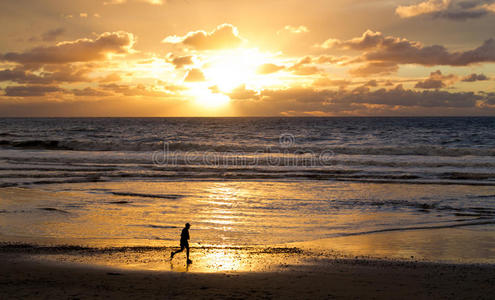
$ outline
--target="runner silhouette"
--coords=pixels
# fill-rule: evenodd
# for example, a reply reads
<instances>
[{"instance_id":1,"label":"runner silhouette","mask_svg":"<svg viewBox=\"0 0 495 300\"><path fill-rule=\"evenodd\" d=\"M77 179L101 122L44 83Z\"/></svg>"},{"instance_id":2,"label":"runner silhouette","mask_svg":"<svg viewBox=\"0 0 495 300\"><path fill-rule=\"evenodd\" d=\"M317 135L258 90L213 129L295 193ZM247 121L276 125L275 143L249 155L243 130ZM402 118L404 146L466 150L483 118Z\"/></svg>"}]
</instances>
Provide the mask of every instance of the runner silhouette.
<instances>
[{"instance_id":1,"label":"runner silhouette","mask_svg":"<svg viewBox=\"0 0 495 300\"><path fill-rule=\"evenodd\" d=\"M174 252L172 250L171 254L171 258L170 259L172 260L175 254L182 252L185 248L186 250L187 264L191 264L192 262L189 258L189 242L188 242L190 238L189 231L189 229L191 225L188 223L186 223L184 228L182 229L180 243L180 250L178 250Z\"/></svg>"}]
</instances>

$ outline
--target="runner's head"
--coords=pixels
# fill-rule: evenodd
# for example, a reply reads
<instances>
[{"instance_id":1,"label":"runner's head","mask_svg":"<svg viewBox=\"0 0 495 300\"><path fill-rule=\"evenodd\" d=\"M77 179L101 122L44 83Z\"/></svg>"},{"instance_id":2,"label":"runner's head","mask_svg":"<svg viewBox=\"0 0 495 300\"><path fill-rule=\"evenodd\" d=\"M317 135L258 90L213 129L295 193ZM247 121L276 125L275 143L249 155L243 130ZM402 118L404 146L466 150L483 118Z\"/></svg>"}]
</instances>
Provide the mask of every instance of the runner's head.
<instances>
[{"instance_id":1,"label":"runner's head","mask_svg":"<svg viewBox=\"0 0 495 300\"><path fill-rule=\"evenodd\" d=\"M188 223L186 223L185 226L186 228L190 228L191 225Z\"/></svg>"}]
</instances>

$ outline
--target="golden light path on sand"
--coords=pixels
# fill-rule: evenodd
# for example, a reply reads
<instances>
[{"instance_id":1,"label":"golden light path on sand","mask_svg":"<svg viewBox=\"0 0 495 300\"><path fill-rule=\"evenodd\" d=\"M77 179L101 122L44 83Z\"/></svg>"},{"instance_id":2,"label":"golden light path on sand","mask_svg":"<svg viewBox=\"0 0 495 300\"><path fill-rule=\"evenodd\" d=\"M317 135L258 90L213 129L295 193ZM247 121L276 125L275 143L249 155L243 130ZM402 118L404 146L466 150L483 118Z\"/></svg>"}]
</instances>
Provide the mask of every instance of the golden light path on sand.
<instances>
[{"instance_id":1,"label":"golden light path on sand","mask_svg":"<svg viewBox=\"0 0 495 300\"><path fill-rule=\"evenodd\" d=\"M390 260L457 263L493 263L493 260L470 259L482 255L493 257L495 247L491 233L486 232L478 236L478 240L474 242L468 231L456 229L444 229L428 232L381 233L362 237L350 237L336 238L307 242L278 245L271 247L230 247L214 246L192 247L191 252L192 265L186 265L185 253L180 253L170 261L169 255L172 248L138 248L95 250L86 251L78 250L67 253L56 251L54 253L34 255L29 259L67 263L86 264L133 270L169 271L180 272L206 273L229 272L274 272L305 267L320 267L330 264L335 260ZM436 249L431 252L432 242ZM476 253L483 249L482 253Z\"/></svg>"},{"instance_id":2,"label":"golden light path on sand","mask_svg":"<svg viewBox=\"0 0 495 300\"><path fill-rule=\"evenodd\" d=\"M5 188L0 190L0 198L3 212L0 219L0 241L25 243L53 247L38 255L42 259L111 266L121 268L205 272L277 270L286 266L304 265L316 259L359 256L392 259L422 259L434 261L467 262L495 262L495 238L490 230L478 230L475 226L467 227L387 232L321 239L313 238L326 226L339 233L341 227L356 223L365 226L400 218L406 221L411 215L395 211L383 212L372 211L332 210L328 213L305 210L310 206L317 205L322 197L335 201L376 195L382 199L404 191L398 184L389 186L349 183L333 183L309 182L304 184L287 182L138 182L123 182L50 185L37 188ZM192 222L191 259L195 262L186 269L184 253L179 254L170 263L170 251L178 247L178 237L185 220ZM454 195L474 189L478 192L490 193L492 188L474 187L439 186L431 189L427 193L450 193ZM411 198L421 196L425 191L419 186L410 186L407 192ZM288 235L296 237L302 242L279 242ZM76 245L90 248L84 249L56 248L60 245ZM412 212L412 216L425 217L425 212ZM352 231L365 231L367 228L356 228Z\"/></svg>"}]
</instances>

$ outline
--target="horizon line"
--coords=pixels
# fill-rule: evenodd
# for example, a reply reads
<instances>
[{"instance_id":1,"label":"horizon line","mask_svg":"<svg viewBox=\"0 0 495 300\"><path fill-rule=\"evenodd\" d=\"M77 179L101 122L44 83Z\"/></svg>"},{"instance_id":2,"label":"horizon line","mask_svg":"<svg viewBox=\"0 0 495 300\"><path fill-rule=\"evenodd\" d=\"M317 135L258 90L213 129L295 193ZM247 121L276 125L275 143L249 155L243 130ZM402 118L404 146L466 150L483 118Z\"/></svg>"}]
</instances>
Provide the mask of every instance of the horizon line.
<instances>
[{"instance_id":1,"label":"horizon line","mask_svg":"<svg viewBox=\"0 0 495 300\"><path fill-rule=\"evenodd\" d=\"M372 116L363 115L351 116L309 116L305 115L301 116L276 116L270 115L268 116L0 116L0 119L30 118L34 119L49 118L54 119L87 118L158 118L219 118L486 118L495 117L495 115L414 115L408 116L394 115Z\"/></svg>"}]
</instances>

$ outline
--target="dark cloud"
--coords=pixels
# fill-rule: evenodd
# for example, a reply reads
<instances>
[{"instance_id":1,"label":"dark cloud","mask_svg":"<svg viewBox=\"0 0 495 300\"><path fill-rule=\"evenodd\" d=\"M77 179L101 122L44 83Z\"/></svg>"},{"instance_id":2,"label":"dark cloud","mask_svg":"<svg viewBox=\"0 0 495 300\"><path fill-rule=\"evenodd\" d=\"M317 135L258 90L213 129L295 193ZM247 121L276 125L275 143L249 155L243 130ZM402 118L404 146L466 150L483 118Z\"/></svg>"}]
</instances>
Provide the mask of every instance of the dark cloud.
<instances>
[{"instance_id":1,"label":"dark cloud","mask_svg":"<svg viewBox=\"0 0 495 300\"><path fill-rule=\"evenodd\" d=\"M388 80L387 79L383 85L386 86L393 86L393 85L392 81Z\"/></svg>"},{"instance_id":2,"label":"dark cloud","mask_svg":"<svg viewBox=\"0 0 495 300\"><path fill-rule=\"evenodd\" d=\"M487 100L486 96L470 93L460 92L456 93L434 90L421 91L404 89L401 84L391 89L380 89L373 91L366 88L360 88L352 90L334 90L297 87L281 90L263 90L253 99L241 100L231 103L238 112L248 112L247 115L271 115L276 114L301 116L302 115L457 115L465 113L485 115L495 110L483 106Z\"/></svg>"},{"instance_id":3,"label":"dark cloud","mask_svg":"<svg viewBox=\"0 0 495 300\"><path fill-rule=\"evenodd\" d=\"M441 80L437 80L429 78L423 81L420 81L416 83L415 88L430 89L438 89L446 87L446 86Z\"/></svg>"},{"instance_id":4,"label":"dark cloud","mask_svg":"<svg viewBox=\"0 0 495 300\"><path fill-rule=\"evenodd\" d=\"M395 43L401 41L396 38L392 37L384 37L381 32L375 32L369 29L364 32L362 36L347 40L329 39L324 42L320 47L327 48L336 48L356 50L361 51L370 49L378 47L385 44L385 45Z\"/></svg>"},{"instance_id":5,"label":"dark cloud","mask_svg":"<svg viewBox=\"0 0 495 300\"><path fill-rule=\"evenodd\" d=\"M398 15L404 18L409 18L424 15L428 15L434 18L443 18L458 21L463 21L469 19L474 19L482 17L491 13L495 12L494 0L425 0L415 4L397 7L396 12Z\"/></svg>"},{"instance_id":6,"label":"dark cloud","mask_svg":"<svg viewBox=\"0 0 495 300\"><path fill-rule=\"evenodd\" d=\"M320 105L330 100L332 96L337 92L330 90L321 90L309 88L301 87L296 87L292 88L279 90L267 89L261 91L260 95L264 102L285 102L289 103L294 102L303 103L307 104L312 103Z\"/></svg>"},{"instance_id":7,"label":"dark cloud","mask_svg":"<svg viewBox=\"0 0 495 300\"><path fill-rule=\"evenodd\" d=\"M364 86L371 87L376 87L378 86L378 82L377 81L373 79L374 80L370 80L364 84L366 85Z\"/></svg>"},{"instance_id":8,"label":"dark cloud","mask_svg":"<svg viewBox=\"0 0 495 300\"><path fill-rule=\"evenodd\" d=\"M131 33L121 31L117 32L107 32L100 35L95 39L81 39L73 41L57 43L57 45L48 47L37 47L22 53L12 52L0 55L0 60L15 62L23 64L61 64L75 62L84 62L105 59L107 54L125 54L130 52L135 42L135 38Z\"/></svg>"},{"instance_id":9,"label":"dark cloud","mask_svg":"<svg viewBox=\"0 0 495 300\"><path fill-rule=\"evenodd\" d=\"M401 64L407 64L407 63L424 65L428 66L439 65L464 66L476 63L489 62L495 62L495 39L488 39L480 46L472 50L461 52L449 52L445 47L437 45L425 47L418 43L403 41L377 50L366 54L365 57L368 60L378 60L395 62Z\"/></svg>"},{"instance_id":10,"label":"dark cloud","mask_svg":"<svg viewBox=\"0 0 495 300\"><path fill-rule=\"evenodd\" d=\"M99 82L116 82L121 80L121 78L119 74L115 73L112 73L108 75L99 79Z\"/></svg>"},{"instance_id":11,"label":"dark cloud","mask_svg":"<svg viewBox=\"0 0 495 300\"><path fill-rule=\"evenodd\" d=\"M8 69L0 70L0 82L5 81L15 82L20 83L25 83L42 84L51 83L52 81L36 75L28 73L23 69L21 68L16 68L14 69Z\"/></svg>"},{"instance_id":12,"label":"dark cloud","mask_svg":"<svg viewBox=\"0 0 495 300\"><path fill-rule=\"evenodd\" d=\"M466 82L483 81L489 80L489 79L486 75L482 74L479 74L473 73L467 76L463 77L461 81Z\"/></svg>"},{"instance_id":13,"label":"dark cloud","mask_svg":"<svg viewBox=\"0 0 495 300\"><path fill-rule=\"evenodd\" d=\"M368 30L362 35L363 36L348 40L342 40L330 39L324 42L321 46L325 48L336 48L362 51L364 53L358 58L348 62L348 64L359 63L368 63L351 71L354 75L363 76L374 74L388 74L397 71L400 64L417 64L427 66L441 65L460 66L465 66L478 63L491 62L495 62L495 39L488 39L480 46L472 50L452 52L440 45L425 46L418 42L412 41L402 38L390 36L385 36L381 33Z\"/></svg>"},{"instance_id":14,"label":"dark cloud","mask_svg":"<svg viewBox=\"0 0 495 300\"><path fill-rule=\"evenodd\" d=\"M83 89L73 89L69 91L75 95L75 96L88 97L101 97L110 96L113 94L108 92L107 92L88 87L87 87Z\"/></svg>"},{"instance_id":15,"label":"dark cloud","mask_svg":"<svg viewBox=\"0 0 495 300\"><path fill-rule=\"evenodd\" d=\"M8 69L0 70L0 82L7 81L25 84L48 84L70 82L81 82L90 80L86 76L90 69L83 67L78 68L68 65L62 65L54 68L43 68L32 70L27 69L23 67L19 67L12 69Z\"/></svg>"},{"instance_id":16,"label":"dark cloud","mask_svg":"<svg viewBox=\"0 0 495 300\"><path fill-rule=\"evenodd\" d=\"M294 74L303 76L316 74L321 73L321 70L317 67L313 65L309 65L313 63L313 58L309 56L307 56L300 59L294 64L288 68L288 70L293 72Z\"/></svg>"},{"instance_id":17,"label":"dark cloud","mask_svg":"<svg viewBox=\"0 0 495 300\"><path fill-rule=\"evenodd\" d=\"M242 41L241 37L239 35L237 28L229 24L222 24L212 31L210 32L206 32L202 30L198 31L190 32L186 35L182 37L174 36L169 36L162 41L166 43L180 44L198 50L213 50L235 48L241 45Z\"/></svg>"},{"instance_id":18,"label":"dark cloud","mask_svg":"<svg viewBox=\"0 0 495 300\"><path fill-rule=\"evenodd\" d=\"M452 20L461 21L463 21L469 19L476 19L486 15L490 12L484 9L477 9L479 10L474 10L464 11L460 10L456 11L447 11L439 12L434 14L434 17L439 18L444 18Z\"/></svg>"},{"instance_id":19,"label":"dark cloud","mask_svg":"<svg viewBox=\"0 0 495 300\"><path fill-rule=\"evenodd\" d=\"M369 92L370 90L370 88L369 87L365 85L362 85L357 87L352 90L352 93L356 94L357 93L363 94Z\"/></svg>"},{"instance_id":20,"label":"dark cloud","mask_svg":"<svg viewBox=\"0 0 495 300\"><path fill-rule=\"evenodd\" d=\"M382 88L373 91L366 87L362 86L352 90L337 90L305 88L300 87L281 90L262 90L253 100L262 99L262 103L256 102L259 105L268 105L276 103L282 111L294 110L295 111L301 111L324 110L330 107L338 111L352 109L352 106L366 105L368 106L379 105L397 108L422 107L425 108L435 107L442 108L473 108L477 106L477 101L483 101L488 97L470 92L460 92L454 93L436 90L430 91L419 91L408 89L404 89L401 84L393 88L389 89Z\"/></svg>"},{"instance_id":21,"label":"dark cloud","mask_svg":"<svg viewBox=\"0 0 495 300\"><path fill-rule=\"evenodd\" d=\"M186 82L196 82L205 81L205 77L203 73L200 69L194 68L192 69L190 69L187 73L184 80Z\"/></svg>"},{"instance_id":22,"label":"dark cloud","mask_svg":"<svg viewBox=\"0 0 495 300\"><path fill-rule=\"evenodd\" d=\"M463 0L458 2L457 3L457 4L460 8L465 9L470 9L474 8L483 3L491 2L493 1L473 0Z\"/></svg>"},{"instance_id":23,"label":"dark cloud","mask_svg":"<svg viewBox=\"0 0 495 300\"><path fill-rule=\"evenodd\" d=\"M313 86L318 87L328 87L337 86L341 88L344 88L353 83L349 80L337 79L338 80L327 78L329 77L322 77L317 79L313 82Z\"/></svg>"},{"instance_id":24,"label":"dark cloud","mask_svg":"<svg viewBox=\"0 0 495 300\"><path fill-rule=\"evenodd\" d=\"M139 84L135 86L131 86L123 84L118 84L112 83L110 84L105 84L98 86L105 92L111 92L115 94L120 94L124 96L136 96L159 97L165 97L169 95L163 92L154 90L150 87L146 87L145 85Z\"/></svg>"},{"instance_id":25,"label":"dark cloud","mask_svg":"<svg viewBox=\"0 0 495 300\"><path fill-rule=\"evenodd\" d=\"M225 94L227 95L233 100L240 100L253 99L257 99L259 95L256 91L252 90L246 89L245 85L242 85L234 89L229 93Z\"/></svg>"},{"instance_id":26,"label":"dark cloud","mask_svg":"<svg viewBox=\"0 0 495 300\"><path fill-rule=\"evenodd\" d=\"M404 18L408 18L426 14L430 14L448 9L450 5L451 0L425 0L418 3L410 5L401 5L396 8L396 12L400 17Z\"/></svg>"},{"instance_id":27,"label":"dark cloud","mask_svg":"<svg viewBox=\"0 0 495 300\"><path fill-rule=\"evenodd\" d=\"M445 115L474 114L483 115L495 113L495 97L494 93L451 92L436 90L427 90L423 91L404 89L401 84L394 88L371 90L365 87L361 87L351 90L342 90L322 89L307 87L295 87L287 89L266 89L259 92L241 86L232 91L229 96L233 99L230 105L240 115L278 115L282 114L291 115ZM127 94L138 95L152 92L149 88L137 86L113 85L63 92L99 100L94 102L82 100L74 101L46 101L35 97L14 103L11 97L0 96L0 116L17 116L21 115L40 116L66 116L70 115L105 116L143 115L178 114L184 111L184 101L175 102L170 98L165 101L149 101L144 98L123 97L118 95ZM45 93L56 91L56 86L48 90L43 86ZM106 92L115 94L109 97L103 96L100 92ZM140 100L131 105L130 99ZM97 97L105 97L105 101L100 101ZM55 93L52 97L58 97L59 93ZM41 91L36 95L43 95ZM26 101L38 101L37 103Z\"/></svg>"},{"instance_id":28,"label":"dark cloud","mask_svg":"<svg viewBox=\"0 0 495 300\"><path fill-rule=\"evenodd\" d=\"M421 91L407 90L402 88L402 84L390 90L382 89L373 92L355 93L350 93L341 95L336 100L340 102L344 101L349 102L356 103L379 104L395 106L411 106L434 107L472 107L476 105L476 101L482 99L482 97L471 92L466 92L452 93L444 91Z\"/></svg>"},{"instance_id":29,"label":"dark cloud","mask_svg":"<svg viewBox=\"0 0 495 300\"><path fill-rule=\"evenodd\" d=\"M397 72L399 67L396 63L392 62L370 62L350 70L349 73L355 76L364 77L375 75L386 75L391 74Z\"/></svg>"},{"instance_id":30,"label":"dark cloud","mask_svg":"<svg viewBox=\"0 0 495 300\"><path fill-rule=\"evenodd\" d=\"M49 93L65 91L57 86L33 85L28 86L9 86L5 88L5 96L14 97L25 97L44 96Z\"/></svg>"},{"instance_id":31,"label":"dark cloud","mask_svg":"<svg viewBox=\"0 0 495 300\"><path fill-rule=\"evenodd\" d=\"M52 42L58 39L65 31L65 29L63 28L58 28L56 29L50 30L42 34L41 37L42 41L48 42Z\"/></svg>"},{"instance_id":32,"label":"dark cloud","mask_svg":"<svg viewBox=\"0 0 495 300\"><path fill-rule=\"evenodd\" d=\"M83 89L75 89L67 90L56 86L46 85L26 85L22 86L8 86L5 90L5 96L14 97L29 97L44 96L49 93L57 92L61 92L70 94L74 94L76 96L109 96L114 94L105 91L99 90L93 88L87 87ZM118 91L124 94L122 86ZM109 86L105 88L110 90ZM131 89L127 88L127 92ZM129 95L129 91L125 94Z\"/></svg>"},{"instance_id":33,"label":"dark cloud","mask_svg":"<svg viewBox=\"0 0 495 300\"><path fill-rule=\"evenodd\" d=\"M495 93L489 93L486 95L487 99L485 103L489 105L495 105Z\"/></svg>"},{"instance_id":34,"label":"dark cloud","mask_svg":"<svg viewBox=\"0 0 495 300\"><path fill-rule=\"evenodd\" d=\"M417 82L415 86L416 88L427 89L438 89L443 88L454 83L454 82L458 80L458 78L456 75L452 74L447 75L443 75L440 70L437 70L437 71L430 73L430 75L427 79L420 81Z\"/></svg>"}]
</instances>

